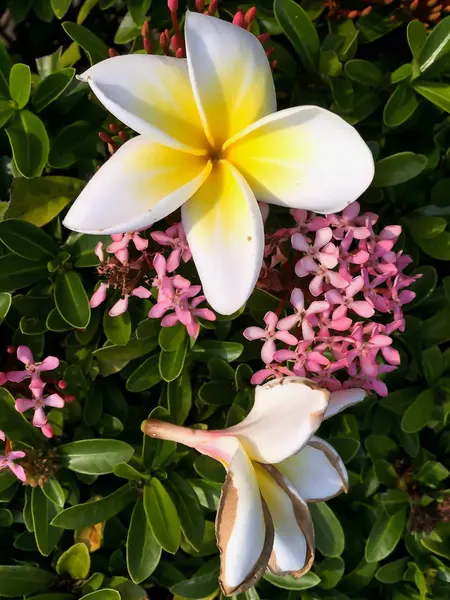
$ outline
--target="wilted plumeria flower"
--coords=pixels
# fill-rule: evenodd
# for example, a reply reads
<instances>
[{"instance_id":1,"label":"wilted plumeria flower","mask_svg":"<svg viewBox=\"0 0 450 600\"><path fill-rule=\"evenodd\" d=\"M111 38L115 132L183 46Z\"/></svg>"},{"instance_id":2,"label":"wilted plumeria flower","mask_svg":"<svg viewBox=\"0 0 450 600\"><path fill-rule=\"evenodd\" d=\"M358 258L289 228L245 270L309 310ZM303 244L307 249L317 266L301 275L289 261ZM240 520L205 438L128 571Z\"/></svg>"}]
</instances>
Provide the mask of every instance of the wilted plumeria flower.
<instances>
[{"instance_id":1,"label":"wilted plumeria flower","mask_svg":"<svg viewBox=\"0 0 450 600\"><path fill-rule=\"evenodd\" d=\"M5 453L5 455L0 454L0 471L7 469L9 469L20 481L24 482L26 479L26 475L23 467L15 463L14 461L21 459L25 457L25 453L22 451L10 451Z\"/></svg>"},{"instance_id":2,"label":"wilted plumeria flower","mask_svg":"<svg viewBox=\"0 0 450 600\"><path fill-rule=\"evenodd\" d=\"M374 229L379 217L372 213L360 214L360 206L356 201L341 213L321 217L303 210L290 211L295 221L292 227L281 229L267 236L264 264L258 286L282 295L276 314L277 322L271 339L276 348L268 357L265 344L261 350L262 359L268 364L253 376L252 383L259 384L269 377L282 377L289 373L310 378L331 391L356 387L386 395L388 390L382 380L383 375L396 369L400 362L400 355L392 346L392 334L397 330L403 331L405 325L402 306L412 301L416 294L407 289L419 276L407 276L403 271L412 262L409 257L393 250L402 229L398 226L387 226L378 235ZM290 333L289 343L282 343L279 332ZM277 260L280 255L285 257L284 261Z\"/></svg>"},{"instance_id":3,"label":"wilted plumeria flower","mask_svg":"<svg viewBox=\"0 0 450 600\"><path fill-rule=\"evenodd\" d=\"M330 393L304 378L287 377L256 388L254 405L248 416L239 424L223 430L207 431L182 427L165 422L150 420L143 422L143 431L151 437L179 442L221 462L227 471L216 519L216 537L221 556L220 584L224 593L230 595L242 592L255 584L267 568L277 575L292 574L299 577L311 568L314 558L314 533L310 514L306 502L327 500L347 489L348 479L344 464L336 452L328 443L314 435L323 419L362 399L365 393L350 391L330 400Z\"/></svg>"},{"instance_id":4,"label":"wilted plumeria flower","mask_svg":"<svg viewBox=\"0 0 450 600\"><path fill-rule=\"evenodd\" d=\"M98 98L115 117L140 134L124 144L92 178L68 213L64 223L70 229L91 234L115 234L144 229L182 206L182 221L207 300L215 311L230 315L241 307L252 292L260 271L264 248L263 222L256 199L269 203L327 213L342 209L364 191L373 179L374 167L371 152L354 128L334 113L316 106L302 106L276 112L276 97L269 61L259 40L247 30L213 17L187 12L184 31L187 59L139 54L110 58L93 66L81 76Z\"/></svg>"}]
</instances>

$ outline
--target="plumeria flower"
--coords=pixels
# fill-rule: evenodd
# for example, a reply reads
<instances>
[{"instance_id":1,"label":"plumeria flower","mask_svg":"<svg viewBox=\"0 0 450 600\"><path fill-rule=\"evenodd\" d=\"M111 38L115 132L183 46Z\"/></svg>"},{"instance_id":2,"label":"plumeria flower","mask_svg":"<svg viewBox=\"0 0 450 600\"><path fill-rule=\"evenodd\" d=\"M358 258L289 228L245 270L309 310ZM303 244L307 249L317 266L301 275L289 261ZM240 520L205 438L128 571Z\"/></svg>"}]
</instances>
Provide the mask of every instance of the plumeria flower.
<instances>
[{"instance_id":1,"label":"plumeria flower","mask_svg":"<svg viewBox=\"0 0 450 600\"><path fill-rule=\"evenodd\" d=\"M279 320L277 327L281 330L288 330L301 324L303 339L308 340L313 339L315 335L309 319L310 315L321 313L325 311L329 308L329 303L326 301L313 301L305 311L304 293L300 289L294 288L290 297L290 304L295 308L295 313Z\"/></svg>"},{"instance_id":2,"label":"plumeria flower","mask_svg":"<svg viewBox=\"0 0 450 600\"><path fill-rule=\"evenodd\" d=\"M172 248L172 251L167 260L167 269L169 273L175 270L179 267L181 258L183 262L187 262L192 258L192 254L186 240L186 236L182 224L178 223L168 228L165 232L157 231L150 233L151 237L162 246L168 246Z\"/></svg>"},{"instance_id":3,"label":"plumeria flower","mask_svg":"<svg viewBox=\"0 0 450 600\"><path fill-rule=\"evenodd\" d=\"M19 371L10 371L6 374L9 381L18 383L30 377L34 381L41 378L39 373L56 369L59 365L59 359L53 356L48 356L41 362L35 362L32 352L27 346L22 345L17 348L17 357L19 361L25 364L25 370Z\"/></svg>"},{"instance_id":4,"label":"plumeria flower","mask_svg":"<svg viewBox=\"0 0 450 600\"><path fill-rule=\"evenodd\" d=\"M246 328L243 333L244 337L248 340L264 339L265 342L261 350L261 357L264 363L269 364L272 360L276 351L276 346L275 341L279 340L290 346L296 345L298 341L296 337L287 331L276 331L278 320L277 315L273 312L270 311L265 314L264 319L266 326L265 330L259 327L253 326Z\"/></svg>"},{"instance_id":5,"label":"plumeria flower","mask_svg":"<svg viewBox=\"0 0 450 600\"><path fill-rule=\"evenodd\" d=\"M216 521L216 536L221 558L220 584L225 595L237 594L254 585L267 568L277 575L293 574L299 578L311 568L314 558L314 535L311 517L306 502L326 500L347 490L348 478L344 464L336 452L328 443L313 435L326 415L331 395L308 380L296 377L287 377L256 388L254 405L248 416L239 424L223 430L208 431L177 426L166 422L148 420L143 423L143 431L151 437L179 442L219 461L227 469L227 477L223 486Z\"/></svg>"},{"instance_id":6,"label":"plumeria flower","mask_svg":"<svg viewBox=\"0 0 450 600\"><path fill-rule=\"evenodd\" d=\"M371 182L374 171L372 154L355 129L335 114L317 106L295 107L276 112L276 97L269 61L259 40L248 31L219 19L187 11L184 28L187 59L141 54L118 56L96 64L81 76L108 110L123 123L140 134L122 145L88 183L68 213L64 223L69 229L90 234L116 234L145 228L181 207L183 227L208 301L216 312L230 315L243 305L253 290L261 268L264 245L263 221L257 201L326 213L339 211L362 194Z\"/></svg>"},{"instance_id":7,"label":"plumeria flower","mask_svg":"<svg viewBox=\"0 0 450 600\"><path fill-rule=\"evenodd\" d=\"M9 469L20 481L25 482L26 480L26 475L23 467L15 463L14 461L25 457L25 453L22 451L10 451L4 455L0 454L0 471L5 469Z\"/></svg>"}]
</instances>

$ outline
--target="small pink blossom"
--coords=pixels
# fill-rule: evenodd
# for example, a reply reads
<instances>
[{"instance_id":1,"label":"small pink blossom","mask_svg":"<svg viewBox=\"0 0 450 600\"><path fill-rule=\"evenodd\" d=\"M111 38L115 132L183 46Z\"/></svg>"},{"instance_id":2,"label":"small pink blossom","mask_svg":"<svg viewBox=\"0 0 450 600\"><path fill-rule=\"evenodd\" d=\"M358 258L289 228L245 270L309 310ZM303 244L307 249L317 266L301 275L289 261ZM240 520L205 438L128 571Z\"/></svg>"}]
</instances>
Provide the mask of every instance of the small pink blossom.
<instances>
[{"instance_id":1,"label":"small pink blossom","mask_svg":"<svg viewBox=\"0 0 450 600\"><path fill-rule=\"evenodd\" d=\"M150 234L153 239L161 245L171 247L172 251L167 260L167 271L170 273L177 269L180 264L180 260L187 262L192 258L192 254L189 248L182 223L178 223L168 228L165 232L159 231L155 231Z\"/></svg>"},{"instance_id":2,"label":"small pink blossom","mask_svg":"<svg viewBox=\"0 0 450 600\"><path fill-rule=\"evenodd\" d=\"M277 363L273 363L271 364L267 364L264 369L257 371L252 377L250 381L253 385L260 385L269 378L275 378L279 379L285 376L291 376L295 374L289 369Z\"/></svg>"},{"instance_id":3,"label":"small pink blossom","mask_svg":"<svg viewBox=\"0 0 450 600\"><path fill-rule=\"evenodd\" d=\"M325 296L327 300L332 306L338 305L340 306L333 311L333 319L339 319L347 316L347 311L352 310L361 317L369 318L373 315L375 311L372 305L367 300L355 300L354 297L364 288L364 280L362 276L357 276L352 281L343 292L344 296L337 290L331 290L326 293Z\"/></svg>"},{"instance_id":4,"label":"small pink blossom","mask_svg":"<svg viewBox=\"0 0 450 600\"><path fill-rule=\"evenodd\" d=\"M342 240L347 233L351 232L353 237L359 240L364 239L369 237L371 232L367 226L358 226L356 223L360 210L360 206L358 202L354 202L342 211L341 215L333 214L328 215L329 223L337 228L333 232L333 236L335 239Z\"/></svg>"},{"instance_id":5,"label":"small pink blossom","mask_svg":"<svg viewBox=\"0 0 450 600\"><path fill-rule=\"evenodd\" d=\"M48 423L47 417L43 408L46 407L63 408L65 403L64 399L56 393L45 396L36 396L32 399L20 398L16 398L15 407L18 412L22 413L30 409L34 411L34 415L32 421L32 425L42 430L47 437L52 437L48 434L51 430L47 427Z\"/></svg>"},{"instance_id":6,"label":"small pink blossom","mask_svg":"<svg viewBox=\"0 0 450 600\"><path fill-rule=\"evenodd\" d=\"M1 430L0 431L0 441L6 441L6 437L5 433Z\"/></svg>"},{"instance_id":7,"label":"small pink blossom","mask_svg":"<svg viewBox=\"0 0 450 600\"><path fill-rule=\"evenodd\" d=\"M278 322L278 318L276 314L269 311L264 317L264 321L266 324L266 328L264 329L255 326L249 327L243 332L244 337L249 340L264 339L265 342L261 350L261 357L264 363L269 364L272 360L276 351L276 346L275 341L278 340L283 342L288 345L295 345L298 341L296 337L287 331L276 331L276 327Z\"/></svg>"},{"instance_id":8,"label":"small pink blossom","mask_svg":"<svg viewBox=\"0 0 450 600\"><path fill-rule=\"evenodd\" d=\"M5 373L1 372L0 373L0 386L1 386L8 381L8 379Z\"/></svg>"},{"instance_id":9,"label":"small pink blossom","mask_svg":"<svg viewBox=\"0 0 450 600\"><path fill-rule=\"evenodd\" d=\"M59 359L53 356L49 356L41 362L35 363L31 350L26 346L22 345L17 348L17 357L19 361L25 364L25 370L19 371L10 371L6 374L9 381L17 383L29 378L33 380L40 379L40 373L43 372L55 369L59 366Z\"/></svg>"},{"instance_id":10,"label":"small pink blossom","mask_svg":"<svg viewBox=\"0 0 450 600\"><path fill-rule=\"evenodd\" d=\"M316 301L311 303L309 307L305 310L305 301L303 292L299 288L295 288L291 293L290 302L295 310L294 314L279 320L277 326L281 330L289 330L298 325L301 325L303 338L306 340L314 338L314 330L309 320L311 315L321 313L325 311L330 307L327 301Z\"/></svg>"},{"instance_id":11,"label":"small pink blossom","mask_svg":"<svg viewBox=\"0 0 450 600\"><path fill-rule=\"evenodd\" d=\"M11 451L2 456L0 453L0 471L5 469L9 469L20 481L25 482L26 480L26 476L24 468L13 461L21 459L25 457L25 453L22 451Z\"/></svg>"},{"instance_id":12,"label":"small pink blossom","mask_svg":"<svg viewBox=\"0 0 450 600\"><path fill-rule=\"evenodd\" d=\"M304 377L307 375L307 371L311 371L313 373L320 373L324 367L328 367L330 363L329 359L325 357L322 353L315 350L306 351L311 342L307 340L299 342L299 343L295 351L289 350L280 350L276 352L274 357L277 362L294 361L294 364L292 368L293 373L298 376Z\"/></svg>"},{"instance_id":13,"label":"small pink blossom","mask_svg":"<svg viewBox=\"0 0 450 600\"><path fill-rule=\"evenodd\" d=\"M89 303L91 308L95 308L97 307L106 300L107 292L109 286L105 282L101 282L91 297Z\"/></svg>"},{"instance_id":14,"label":"small pink blossom","mask_svg":"<svg viewBox=\"0 0 450 600\"><path fill-rule=\"evenodd\" d=\"M130 242L132 241L138 251L144 251L148 246L148 240L140 236L138 232L130 232L122 234L111 234L113 241L106 249L107 252L115 255L120 262L125 265L128 263L129 257L129 252L128 247Z\"/></svg>"},{"instance_id":15,"label":"small pink blossom","mask_svg":"<svg viewBox=\"0 0 450 600\"><path fill-rule=\"evenodd\" d=\"M322 266L332 270L338 263L338 250L335 245L331 243L332 237L332 230L328 227L324 227L316 232L314 243L311 245L307 238L302 233L295 233L291 240L293 248L306 254L297 263L295 269L296 274L301 277L307 274L316 272L319 266Z\"/></svg>"}]
</instances>

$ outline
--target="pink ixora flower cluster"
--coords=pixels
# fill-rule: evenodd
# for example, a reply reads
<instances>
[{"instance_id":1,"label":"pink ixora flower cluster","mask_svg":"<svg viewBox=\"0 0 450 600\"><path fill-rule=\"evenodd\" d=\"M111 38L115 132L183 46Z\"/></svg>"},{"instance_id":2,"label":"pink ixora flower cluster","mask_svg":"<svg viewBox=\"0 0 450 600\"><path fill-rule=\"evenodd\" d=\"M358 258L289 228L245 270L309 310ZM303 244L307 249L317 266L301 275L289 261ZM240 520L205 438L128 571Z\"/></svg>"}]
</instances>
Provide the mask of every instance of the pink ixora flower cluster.
<instances>
[{"instance_id":1,"label":"pink ixora flower cluster","mask_svg":"<svg viewBox=\"0 0 450 600\"><path fill-rule=\"evenodd\" d=\"M49 438L53 437L53 430L47 419L44 409L46 407L62 408L66 401L57 393L53 393L45 395L46 382L42 380L41 373L56 369L59 365L59 359L53 356L48 356L41 362L35 362L32 352L28 347L22 345L17 348L17 359L25 365L25 369L16 371L9 371L4 374L5 382L20 383L28 379L30 380L28 387L31 393L31 398L20 397L16 399L15 407L18 412L23 413L28 410L34 410L32 424L41 430L44 435Z\"/></svg>"},{"instance_id":2,"label":"pink ixora flower cluster","mask_svg":"<svg viewBox=\"0 0 450 600\"><path fill-rule=\"evenodd\" d=\"M383 395L388 393L382 374L395 370L400 362L399 353L392 346L392 333L405 327L402 306L412 301L416 294L406 289L418 278L405 275L404 270L411 262L411 258L393 249L401 231L401 226L386 226L378 235L374 229L379 217L372 213L360 214L359 204L355 201L340 214L321 216L302 210L290 211L296 222L294 227L281 229L267 236L264 263L259 283L260 287L274 291L291 290L281 302L277 313L269 312L265 317L266 328L250 327L243 332L248 340L263 339L261 355L266 367L254 374L252 382L258 385L268 378L294 374L308 377L331 391L356 387ZM286 316L280 317L289 299L290 306Z\"/></svg>"},{"instance_id":3,"label":"pink ixora flower cluster","mask_svg":"<svg viewBox=\"0 0 450 600\"><path fill-rule=\"evenodd\" d=\"M179 322L186 326L188 334L194 339L198 336L200 329L199 319L213 321L216 317L210 309L198 306L206 300L201 294L201 285L191 285L190 281L175 272L182 264L191 260L192 255L181 223L175 223L165 231L151 231L149 240L141 236L142 232L132 232L112 236L113 241L106 249L106 257L101 242L97 244L95 251L101 263L98 268L98 273L106 279L99 284L89 302L93 309L107 299L107 289L119 290L121 295L109 311L109 315L114 317L124 313L128 309L129 297L151 298L149 287L156 288L157 301L148 314L149 318L162 318L160 326L169 327ZM167 247L167 258L163 253Z\"/></svg>"}]
</instances>

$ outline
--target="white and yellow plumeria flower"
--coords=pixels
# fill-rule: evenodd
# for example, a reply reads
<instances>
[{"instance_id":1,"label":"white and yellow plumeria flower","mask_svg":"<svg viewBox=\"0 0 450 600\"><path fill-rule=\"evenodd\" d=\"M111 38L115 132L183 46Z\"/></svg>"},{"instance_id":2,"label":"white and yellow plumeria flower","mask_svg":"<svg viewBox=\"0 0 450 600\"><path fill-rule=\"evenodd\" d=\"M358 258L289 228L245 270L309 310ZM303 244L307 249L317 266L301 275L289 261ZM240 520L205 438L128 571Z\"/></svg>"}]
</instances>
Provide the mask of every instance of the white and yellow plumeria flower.
<instances>
[{"instance_id":1,"label":"white and yellow plumeria flower","mask_svg":"<svg viewBox=\"0 0 450 600\"><path fill-rule=\"evenodd\" d=\"M261 267L264 242L263 222L256 200L324 213L339 211L360 196L371 182L374 171L372 155L356 130L335 114L316 106L302 106L276 112L275 90L268 60L260 42L248 31L213 17L187 12L185 25L187 59L139 54L110 58L93 66L80 77L88 82L96 96L115 117L140 134L123 145L95 175L73 205L64 222L69 229L90 234L112 234L145 228L182 206L182 220L207 300L218 313L231 314L242 306L252 292Z\"/></svg>"},{"instance_id":2,"label":"white and yellow plumeria flower","mask_svg":"<svg viewBox=\"0 0 450 600\"><path fill-rule=\"evenodd\" d=\"M239 424L223 430L207 431L182 427L165 422L150 420L143 422L143 432L152 437L177 441L220 461L228 472L222 491L216 522L216 537L221 556L220 582L226 596L241 592L255 584L267 568L274 573L300 576L311 568L314 558L314 533L310 514L306 502L326 500L346 490L348 481L345 466L336 452L328 443L313 435L329 411L330 394L306 379L297 377L276 379L256 388L254 405L248 416ZM360 390L345 397L342 393L339 400L339 409L364 398L364 392Z\"/></svg>"}]
</instances>

